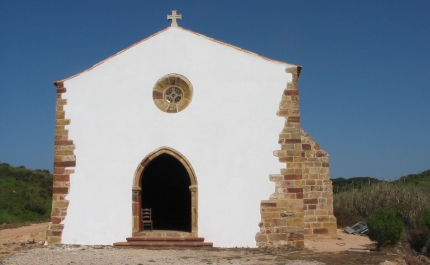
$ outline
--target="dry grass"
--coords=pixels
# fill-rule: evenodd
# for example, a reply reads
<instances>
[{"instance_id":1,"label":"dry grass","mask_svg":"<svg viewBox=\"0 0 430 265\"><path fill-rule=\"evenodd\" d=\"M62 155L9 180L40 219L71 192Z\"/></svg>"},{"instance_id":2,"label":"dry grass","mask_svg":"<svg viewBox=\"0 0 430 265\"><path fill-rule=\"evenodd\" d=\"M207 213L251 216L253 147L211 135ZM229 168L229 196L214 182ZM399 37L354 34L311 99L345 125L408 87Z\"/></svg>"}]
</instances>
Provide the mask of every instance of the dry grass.
<instances>
[{"instance_id":1,"label":"dry grass","mask_svg":"<svg viewBox=\"0 0 430 265\"><path fill-rule=\"evenodd\" d=\"M350 218L355 216L355 220L359 217L365 219L374 213L379 208L386 208L395 209L401 218L405 226L410 229L414 229L420 227L420 220L425 209L430 207L430 193L419 187L408 185L400 185L387 182L382 182L375 184L366 186L359 189L351 189L334 195L334 204L335 212L341 213L348 212ZM342 224L348 221L342 219L342 215L338 215L338 223ZM353 223L349 223L351 226Z\"/></svg>"}]
</instances>

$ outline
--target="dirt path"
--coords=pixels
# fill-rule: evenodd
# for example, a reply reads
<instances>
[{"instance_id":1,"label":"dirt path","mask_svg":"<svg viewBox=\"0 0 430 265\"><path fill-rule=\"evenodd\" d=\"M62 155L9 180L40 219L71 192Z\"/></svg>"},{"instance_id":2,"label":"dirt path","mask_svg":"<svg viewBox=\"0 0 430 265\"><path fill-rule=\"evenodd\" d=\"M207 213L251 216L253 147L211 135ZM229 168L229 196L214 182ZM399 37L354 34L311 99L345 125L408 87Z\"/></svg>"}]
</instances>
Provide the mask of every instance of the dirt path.
<instances>
[{"instance_id":1,"label":"dirt path","mask_svg":"<svg viewBox=\"0 0 430 265\"><path fill-rule=\"evenodd\" d=\"M373 247L372 242L365 236L348 235L339 229L337 239L327 240L305 240L306 249L271 249L241 248L227 249L223 248L201 249L160 249L156 250L150 249L120 249L109 246L92 246L70 245L43 246L48 223L43 223L12 229L0 230L0 264L27 264L30 259L32 264L145 264L251 264L311 264L316 265L329 264L338 265L356 264L395 265L406 264L400 256L392 253L388 255L381 252L370 251Z\"/></svg>"},{"instance_id":2,"label":"dirt path","mask_svg":"<svg viewBox=\"0 0 430 265\"><path fill-rule=\"evenodd\" d=\"M0 258L14 254L19 251L21 251L38 245L40 246L44 244L45 237L48 223L40 223L38 224L34 224L29 226L25 226L17 228L0 230Z\"/></svg>"},{"instance_id":3,"label":"dirt path","mask_svg":"<svg viewBox=\"0 0 430 265\"><path fill-rule=\"evenodd\" d=\"M9 238L17 237L29 234L43 232L47 231L48 223L40 223L38 224L33 224L29 226L25 226L17 228L0 230L0 240L3 240Z\"/></svg>"},{"instance_id":4,"label":"dirt path","mask_svg":"<svg viewBox=\"0 0 430 265\"><path fill-rule=\"evenodd\" d=\"M367 252L375 247L373 243L367 236L353 235L345 233L342 229L338 229L337 235L337 239L325 239L305 240L305 246L311 250L315 252L330 252L353 251L360 251Z\"/></svg>"}]
</instances>

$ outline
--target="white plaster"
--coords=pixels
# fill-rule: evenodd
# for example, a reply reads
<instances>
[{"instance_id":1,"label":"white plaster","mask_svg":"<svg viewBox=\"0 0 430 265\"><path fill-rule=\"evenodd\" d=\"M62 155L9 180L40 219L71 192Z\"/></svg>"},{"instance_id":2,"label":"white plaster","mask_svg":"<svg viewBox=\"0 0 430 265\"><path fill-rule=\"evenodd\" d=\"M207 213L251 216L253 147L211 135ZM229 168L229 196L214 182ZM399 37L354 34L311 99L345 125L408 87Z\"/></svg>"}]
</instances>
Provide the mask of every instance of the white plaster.
<instances>
[{"instance_id":1,"label":"white plaster","mask_svg":"<svg viewBox=\"0 0 430 265\"><path fill-rule=\"evenodd\" d=\"M278 136L283 127L284 119L276 116L282 93L291 78L284 70L292 65L265 59L216 42L180 28L171 27L165 31L108 60L96 67L64 82L67 92L63 95L69 102L65 107L66 118L70 119L69 136L76 145L77 166L71 177L70 194L66 197L70 202L61 243L92 244L110 244L123 241L132 234L131 205L132 185L135 169L144 157L162 145L176 149L188 159L195 171L199 189L199 235L218 247L255 246L255 235L258 231L260 201L267 199L274 190L273 183L268 181L269 174L277 174L282 166L272 152L279 149ZM174 114L164 113L157 108L152 99L152 88L160 77L171 73L181 74L188 78L194 87L193 101L184 111Z\"/></svg>"}]
</instances>

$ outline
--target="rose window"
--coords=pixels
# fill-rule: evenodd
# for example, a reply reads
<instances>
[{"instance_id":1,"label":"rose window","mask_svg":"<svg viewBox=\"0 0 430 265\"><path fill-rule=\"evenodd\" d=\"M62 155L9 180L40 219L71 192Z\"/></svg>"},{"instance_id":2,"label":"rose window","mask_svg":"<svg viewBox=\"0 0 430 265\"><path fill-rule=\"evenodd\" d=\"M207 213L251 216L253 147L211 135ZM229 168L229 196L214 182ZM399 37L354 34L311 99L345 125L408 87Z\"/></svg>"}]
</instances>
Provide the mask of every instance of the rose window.
<instances>
[{"instance_id":1,"label":"rose window","mask_svg":"<svg viewBox=\"0 0 430 265\"><path fill-rule=\"evenodd\" d=\"M181 101L183 93L182 92L178 87L171 87L167 89L165 93L165 100L170 103L177 103L180 101Z\"/></svg>"}]
</instances>

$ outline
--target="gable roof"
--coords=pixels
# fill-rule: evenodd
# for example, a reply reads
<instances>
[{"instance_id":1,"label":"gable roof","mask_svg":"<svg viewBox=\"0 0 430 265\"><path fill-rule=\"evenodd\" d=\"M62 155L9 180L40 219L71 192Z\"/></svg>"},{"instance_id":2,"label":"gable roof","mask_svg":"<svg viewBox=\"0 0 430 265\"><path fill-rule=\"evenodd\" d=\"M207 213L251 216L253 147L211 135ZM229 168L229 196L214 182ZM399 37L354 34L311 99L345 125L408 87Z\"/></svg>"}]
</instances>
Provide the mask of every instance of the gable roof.
<instances>
[{"instance_id":1,"label":"gable roof","mask_svg":"<svg viewBox=\"0 0 430 265\"><path fill-rule=\"evenodd\" d=\"M284 62L277 60L271 59L269 58L239 47L207 36L193 31L191 30L179 27L170 26L157 32L133 44L126 48L107 58L103 60L89 68L83 71L69 77L53 82L55 86L56 84L73 78L91 70L113 58L141 43L146 41L172 28L176 28L196 35L217 43L240 51L251 55L256 56L262 59L273 62L278 63L286 64L292 67L297 67L299 70L299 74L302 66L297 65Z\"/></svg>"}]
</instances>

